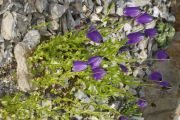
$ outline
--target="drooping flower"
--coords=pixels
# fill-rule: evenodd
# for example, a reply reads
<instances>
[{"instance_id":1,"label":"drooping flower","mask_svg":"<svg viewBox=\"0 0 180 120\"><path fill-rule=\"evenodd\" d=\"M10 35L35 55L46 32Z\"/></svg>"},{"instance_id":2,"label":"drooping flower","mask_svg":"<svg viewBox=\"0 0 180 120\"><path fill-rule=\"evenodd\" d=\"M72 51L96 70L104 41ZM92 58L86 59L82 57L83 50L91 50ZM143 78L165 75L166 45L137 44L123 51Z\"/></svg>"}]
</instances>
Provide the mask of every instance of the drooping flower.
<instances>
[{"instance_id":1,"label":"drooping flower","mask_svg":"<svg viewBox=\"0 0 180 120\"><path fill-rule=\"evenodd\" d=\"M158 81L160 82L156 82L162 87L163 87L167 88L171 86L169 82L167 81Z\"/></svg>"},{"instance_id":2,"label":"drooping flower","mask_svg":"<svg viewBox=\"0 0 180 120\"><path fill-rule=\"evenodd\" d=\"M93 71L93 77L95 80L99 80L103 78L106 74L106 71L104 69L100 68L94 68Z\"/></svg>"},{"instance_id":3,"label":"drooping flower","mask_svg":"<svg viewBox=\"0 0 180 120\"><path fill-rule=\"evenodd\" d=\"M120 54L129 50L130 49L126 46L123 46L119 49L118 54Z\"/></svg>"},{"instance_id":4,"label":"drooping flower","mask_svg":"<svg viewBox=\"0 0 180 120\"><path fill-rule=\"evenodd\" d=\"M78 72L86 69L87 67L87 63L82 61L74 61L73 64L73 68L72 69L74 72Z\"/></svg>"},{"instance_id":5,"label":"drooping flower","mask_svg":"<svg viewBox=\"0 0 180 120\"><path fill-rule=\"evenodd\" d=\"M149 79L155 81L161 81L162 79L162 74L160 72L156 71L152 72L149 76Z\"/></svg>"},{"instance_id":6,"label":"drooping flower","mask_svg":"<svg viewBox=\"0 0 180 120\"><path fill-rule=\"evenodd\" d=\"M128 120L128 118L123 116L121 116L120 115L119 120Z\"/></svg>"},{"instance_id":7,"label":"drooping flower","mask_svg":"<svg viewBox=\"0 0 180 120\"><path fill-rule=\"evenodd\" d=\"M168 59L169 57L167 53L165 52L167 51L161 50L160 50L156 52L155 57L160 60Z\"/></svg>"},{"instance_id":8,"label":"drooping flower","mask_svg":"<svg viewBox=\"0 0 180 120\"><path fill-rule=\"evenodd\" d=\"M140 32L136 32L132 33L128 34L127 38L128 36L128 40L127 44L135 44L139 42L144 39L144 35Z\"/></svg>"},{"instance_id":9,"label":"drooping flower","mask_svg":"<svg viewBox=\"0 0 180 120\"><path fill-rule=\"evenodd\" d=\"M155 28L151 28L149 29L145 29L145 31L144 31L146 36L147 36L151 38L155 38L156 37L158 33L156 29Z\"/></svg>"},{"instance_id":10,"label":"drooping flower","mask_svg":"<svg viewBox=\"0 0 180 120\"><path fill-rule=\"evenodd\" d=\"M93 26L91 26L88 31L86 35L87 37L88 38L92 41L98 43L100 43L103 39L102 35L101 35L97 29Z\"/></svg>"},{"instance_id":11,"label":"drooping flower","mask_svg":"<svg viewBox=\"0 0 180 120\"><path fill-rule=\"evenodd\" d=\"M140 24L145 24L151 22L153 19L154 18L150 15L146 13L143 13L143 14L139 16L136 18L136 22Z\"/></svg>"},{"instance_id":12,"label":"drooping flower","mask_svg":"<svg viewBox=\"0 0 180 120\"><path fill-rule=\"evenodd\" d=\"M137 101L137 105L141 108L145 108L148 104L146 100L140 99Z\"/></svg>"},{"instance_id":13,"label":"drooping flower","mask_svg":"<svg viewBox=\"0 0 180 120\"><path fill-rule=\"evenodd\" d=\"M92 68L93 69L99 67L101 63L102 59L102 57L98 56L94 56L88 59L88 63Z\"/></svg>"},{"instance_id":14,"label":"drooping flower","mask_svg":"<svg viewBox=\"0 0 180 120\"><path fill-rule=\"evenodd\" d=\"M126 73L128 72L128 69L125 65L121 64L119 65L122 71Z\"/></svg>"},{"instance_id":15,"label":"drooping flower","mask_svg":"<svg viewBox=\"0 0 180 120\"><path fill-rule=\"evenodd\" d=\"M139 7L125 7L123 11L124 16L127 16L134 17L138 16L141 12Z\"/></svg>"}]
</instances>

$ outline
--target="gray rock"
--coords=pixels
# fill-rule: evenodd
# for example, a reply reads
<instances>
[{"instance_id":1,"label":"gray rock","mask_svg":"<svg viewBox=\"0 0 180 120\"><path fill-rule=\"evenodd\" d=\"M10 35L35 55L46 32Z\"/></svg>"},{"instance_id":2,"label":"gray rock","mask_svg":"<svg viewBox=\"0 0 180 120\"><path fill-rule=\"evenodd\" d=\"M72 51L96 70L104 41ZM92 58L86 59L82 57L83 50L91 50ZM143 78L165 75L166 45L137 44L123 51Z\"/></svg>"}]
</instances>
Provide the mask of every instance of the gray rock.
<instances>
[{"instance_id":1,"label":"gray rock","mask_svg":"<svg viewBox=\"0 0 180 120\"><path fill-rule=\"evenodd\" d=\"M4 46L5 48L4 44L4 40L0 35L0 64L2 60L4 55L4 48L5 50Z\"/></svg>"},{"instance_id":2,"label":"gray rock","mask_svg":"<svg viewBox=\"0 0 180 120\"><path fill-rule=\"evenodd\" d=\"M36 30L32 30L28 32L25 36L23 40L23 44L24 42L30 49L34 49L40 42L40 33Z\"/></svg>"},{"instance_id":3,"label":"gray rock","mask_svg":"<svg viewBox=\"0 0 180 120\"><path fill-rule=\"evenodd\" d=\"M36 0L28 0L28 3L27 1L24 7L24 11L26 14L30 14L36 12L35 1Z\"/></svg>"},{"instance_id":4,"label":"gray rock","mask_svg":"<svg viewBox=\"0 0 180 120\"><path fill-rule=\"evenodd\" d=\"M76 23L69 9L67 12L67 24L68 30L72 30L76 25Z\"/></svg>"},{"instance_id":5,"label":"gray rock","mask_svg":"<svg viewBox=\"0 0 180 120\"><path fill-rule=\"evenodd\" d=\"M8 40L12 40L17 36L16 32L16 28L15 30L17 22L16 19L10 11L7 11L7 12L3 14L2 23L1 30L1 34L4 39Z\"/></svg>"},{"instance_id":6,"label":"gray rock","mask_svg":"<svg viewBox=\"0 0 180 120\"><path fill-rule=\"evenodd\" d=\"M0 0L0 5L4 4L3 3L3 0Z\"/></svg>"},{"instance_id":7,"label":"gray rock","mask_svg":"<svg viewBox=\"0 0 180 120\"><path fill-rule=\"evenodd\" d=\"M48 1L46 0L36 0L35 5L39 13L40 12L41 14L45 9L46 11L46 9L48 5Z\"/></svg>"},{"instance_id":8,"label":"gray rock","mask_svg":"<svg viewBox=\"0 0 180 120\"><path fill-rule=\"evenodd\" d=\"M64 6L59 4L54 3L50 4L50 7L49 8L52 19L58 19L59 18L66 12L67 8Z\"/></svg>"},{"instance_id":9,"label":"gray rock","mask_svg":"<svg viewBox=\"0 0 180 120\"><path fill-rule=\"evenodd\" d=\"M59 20L57 19L55 19L51 21L50 22L48 26L48 29L50 29L54 31L59 29Z\"/></svg>"}]
</instances>

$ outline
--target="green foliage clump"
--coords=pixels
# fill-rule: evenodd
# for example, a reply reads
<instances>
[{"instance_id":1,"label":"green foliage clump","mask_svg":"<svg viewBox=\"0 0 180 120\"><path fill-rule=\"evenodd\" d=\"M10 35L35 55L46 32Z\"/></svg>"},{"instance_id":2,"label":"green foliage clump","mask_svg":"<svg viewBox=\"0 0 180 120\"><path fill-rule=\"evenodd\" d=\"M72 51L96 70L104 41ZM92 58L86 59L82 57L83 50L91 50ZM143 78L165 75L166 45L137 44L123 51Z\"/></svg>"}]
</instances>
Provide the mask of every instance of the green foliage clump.
<instances>
[{"instance_id":1,"label":"green foliage clump","mask_svg":"<svg viewBox=\"0 0 180 120\"><path fill-rule=\"evenodd\" d=\"M168 23L160 22L159 24L158 22L157 28L158 32L158 36L157 36L156 40L159 45L159 46L164 47L166 47L171 41L175 34L175 30L173 26L172 25Z\"/></svg>"},{"instance_id":2,"label":"green foliage clump","mask_svg":"<svg viewBox=\"0 0 180 120\"><path fill-rule=\"evenodd\" d=\"M126 116L136 115L140 113L138 108L135 102L138 99L134 96L127 90L121 85L138 85L139 81L134 80L133 77L128 76L121 71L119 67L119 63L126 63L130 61L126 58L126 53L120 54L122 55L117 55L119 48L123 46L126 43L127 39L113 41L109 39L99 45L95 44L94 45L90 44L90 40L86 38L86 34L87 28L71 32L68 33L63 36L57 36L51 39L47 42L43 42L29 59L29 66L34 76L33 83L37 89L27 94L18 93L13 96L7 96L1 99L1 103L0 112L4 119L8 116L13 119L39 119L46 118L68 120L72 117L77 115L88 116L92 116L103 117L107 120L113 119L117 119L118 116L122 114ZM87 61L91 56L101 56L104 58L101 65L107 72L106 76L102 80L98 81L94 80L92 76L92 72L90 67L83 71L79 72L72 72L73 61L79 60L83 61ZM124 23L119 21L112 24L116 25L116 29L113 29L109 26L106 27L98 26L97 27L101 34L105 37L109 34L117 31L122 28ZM115 100L117 98L122 99L122 108L117 109L110 107L111 99L112 101L114 97ZM89 100L78 99L74 94L80 91L86 94Z\"/></svg>"}]
</instances>

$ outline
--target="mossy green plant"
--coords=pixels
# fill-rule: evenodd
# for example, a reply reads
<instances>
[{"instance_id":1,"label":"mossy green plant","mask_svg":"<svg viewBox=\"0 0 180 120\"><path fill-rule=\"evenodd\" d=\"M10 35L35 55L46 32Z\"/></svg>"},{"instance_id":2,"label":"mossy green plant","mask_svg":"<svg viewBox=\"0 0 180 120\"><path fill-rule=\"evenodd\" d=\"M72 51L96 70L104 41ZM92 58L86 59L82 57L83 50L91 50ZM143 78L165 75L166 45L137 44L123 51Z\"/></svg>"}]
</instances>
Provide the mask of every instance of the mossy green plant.
<instances>
[{"instance_id":1,"label":"mossy green plant","mask_svg":"<svg viewBox=\"0 0 180 120\"><path fill-rule=\"evenodd\" d=\"M140 82L122 72L119 67L119 64L129 62L126 56L126 52L120 55L117 55L119 48L123 46L128 40L125 38L119 41L112 41L110 38L99 45L95 44L90 44L89 41L90 41L86 36L87 26L84 29L73 31L66 34L62 36L57 36L51 39L47 42L42 42L32 56L29 58L28 63L31 70L34 76L33 83L38 89L27 94L22 93L18 93L13 96L7 96L2 99L1 100L2 107L0 107L1 116L5 118L9 117L13 119L37 119L48 118L57 119L68 120L72 117L77 115L103 117L108 120L112 119L116 119L122 114L126 116L140 115L140 111L136 103L137 98L134 96L127 90L122 87L122 85L136 85L140 84ZM85 71L77 72L72 72L73 61L78 60L86 61L92 56L101 56L105 58L102 63L101 66L107 71L107 75L101 80L97 81L93 79L90 66ZM97 27L101 34L105 37L110 33L116 32L123 27L123 22L116 21L114 24L118 29L113 29L109 26L105 27L98 25ZM122 99L126 99L123 104L123 108L117 109L110 106L109 102L111 97L119 97ZM74 95L79 91L80 91L87 95L88 101L80 99ZM50 101L48 105L42 105L48 101Z\"/></svg>"}]
</instances>

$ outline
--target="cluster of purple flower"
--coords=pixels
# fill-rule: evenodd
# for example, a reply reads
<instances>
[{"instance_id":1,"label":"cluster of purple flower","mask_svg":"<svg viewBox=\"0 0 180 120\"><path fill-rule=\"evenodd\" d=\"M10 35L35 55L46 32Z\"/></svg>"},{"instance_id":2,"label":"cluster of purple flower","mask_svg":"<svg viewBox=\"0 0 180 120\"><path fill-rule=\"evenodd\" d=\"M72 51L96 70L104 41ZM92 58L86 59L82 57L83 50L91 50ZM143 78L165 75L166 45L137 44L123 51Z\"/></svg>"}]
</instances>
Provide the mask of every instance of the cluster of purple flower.
<instances>
[{"instance_id":1,"label":"cluster of purple flower","mask_svg":"<svg viewBox=\"0 0 180 120\"><path fill-rule=\"evenodd\" d=\"M87 62L79 61L74 61L72 70L75 72L78 72L86 69L89 64L92 69L93 75L93 77L96 80L102 79L106 74L106 70L100 67L100 65L103 59L103 57L98 56L94 56L90 58L89 58ZM123 11L124 15L125 16L133 18L139 24L145 24L150 22L153 21L153 17L147 13L146 12L142 12L139 7L125 7ZM139 31L137 32L131 33L127 35L128 40L126 44L135 44L139 42L145 38L145 36L146 36L152 39L156 37L158 33L156 29L157 28L151 28L149 29L145 29L143 33ZM93 26L91 26L88 31L86 35L87 38L96 43L101 43L103 40L103 38L99 31ZM156 82L158 84L163 87L168 87L171 85L166 81L164 81L163 82L161 73L157 71L153 71L149 76L149 79ZM163 50L158 50L155 55L156 59L161 60L168 59L169 57L167 53ZM141 108L143 108L147 106L147 101L142 99L140 99L137 101L137 105ZM129 50L130 49L126 46L124 46L120 48L118 54L120 54L124 52ZM126 73L128 72L128 68L125 65L121 64L119 66L122 71ZM127 120L129 119L123 116L120 116L119 120Z\"/></svg>"},{"instance_id":2,"label":"cluster of purple flower","mask_svg":"<svg viewBox=\"0 0 180 120\"><path fill-rule=\"evenodd\" d=\"M90 65L92 69L93 74L93 78L96 80L102 79L104 75L105 76L106 75L106 71L102 68L100 66L101 63L103 58L99 56L94 56L90 58L89 58L87 62L79 61L74 61L72 70L75 72L78 72L86 69L88 65Z\"/></svg>"}]
</instances>

